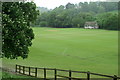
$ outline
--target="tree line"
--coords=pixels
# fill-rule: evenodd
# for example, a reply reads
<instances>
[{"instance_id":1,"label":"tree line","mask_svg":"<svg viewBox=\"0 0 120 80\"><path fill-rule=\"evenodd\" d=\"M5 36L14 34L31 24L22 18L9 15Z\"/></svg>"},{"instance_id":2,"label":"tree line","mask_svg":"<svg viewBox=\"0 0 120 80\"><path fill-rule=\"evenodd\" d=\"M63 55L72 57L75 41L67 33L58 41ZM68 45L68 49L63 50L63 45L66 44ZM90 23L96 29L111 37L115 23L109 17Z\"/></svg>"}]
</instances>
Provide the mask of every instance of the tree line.
<instances>
[{"instance_id":1,"label":"tree line","mask_svg":"<svg viewBox=\"0 0 120 80\"><path fill-rule=\"evenodd\" d=\"M116 2L88 2L90 3L86 2L81 2L77 4L75 4L69 3L65 5L66 6L60 5L60 6L55 8L55 9L42 13L39 15L36 21L32 26L48 27L61 28L83 28L85 23L85 22L90 21L97 21L100 29L117 30L118 28L118 3Z\"/></svg>"}]
</instances>

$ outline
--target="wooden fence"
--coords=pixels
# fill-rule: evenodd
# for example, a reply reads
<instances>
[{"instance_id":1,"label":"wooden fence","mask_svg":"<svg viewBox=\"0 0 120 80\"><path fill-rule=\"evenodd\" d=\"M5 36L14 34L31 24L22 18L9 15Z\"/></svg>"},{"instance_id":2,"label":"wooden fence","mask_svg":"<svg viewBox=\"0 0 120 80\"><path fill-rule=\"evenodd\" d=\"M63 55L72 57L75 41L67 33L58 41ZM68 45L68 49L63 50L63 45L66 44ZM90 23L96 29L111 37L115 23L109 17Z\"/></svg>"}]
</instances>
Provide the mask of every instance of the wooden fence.
<instances>
[{"instance_id":1,"label":"wooden fence","mask_svg":"<svg viewBox=\"0 0 120 80\"><path fill-rule=\"evenodd\" d=\"M54 75L54 80L57 80L59 78L57 77L66 78L68 80L81 80L83 79L79 78L72 77L72 73L82 73L86 75L87 76L85 80L90 80L91 79L91 75L95 75L104 77L109 78L113 79L111 80L116 80L120 79L120 77L117 77L115 74L114 76L106 75L95 73L90 72L88 71L89 72L77 71L67 70L57 69L47 68L43 68L29 67L18 65L16 65L16 70L15 68L17 74L18 73L26 75L31 76L38 78L38 70L43 70L44 80L48 79L47 78L47 70L55 71L54 72L53 77ZM68 74L68 76L60 75L57 74L58 70L59 71L67 72Z\"/></svg>"}]
</instances>

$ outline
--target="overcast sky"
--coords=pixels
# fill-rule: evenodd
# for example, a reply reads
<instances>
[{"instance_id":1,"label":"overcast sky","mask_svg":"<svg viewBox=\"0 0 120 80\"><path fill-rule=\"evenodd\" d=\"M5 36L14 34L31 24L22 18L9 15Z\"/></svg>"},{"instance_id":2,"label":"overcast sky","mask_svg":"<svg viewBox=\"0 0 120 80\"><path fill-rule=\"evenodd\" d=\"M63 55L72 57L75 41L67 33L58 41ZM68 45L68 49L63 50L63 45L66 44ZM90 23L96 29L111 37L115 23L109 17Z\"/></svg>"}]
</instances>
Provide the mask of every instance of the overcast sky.
<instances>
[{"instance_id":1,"label":"overcast sky","mask_svg":"<svg viewBox=\"0 0 120 80\"><path fill-rule=\"evenodd\" d=\"M54 9L54 8L59 6L62 5L66 5L68 2L76 4L75 3L84 2L88 1L86 2L93 1L106 1L104 0L34 0L34 2L35 2L37 6L42 7L47 7L49 9Z\"/></svg>"}]
</instances>

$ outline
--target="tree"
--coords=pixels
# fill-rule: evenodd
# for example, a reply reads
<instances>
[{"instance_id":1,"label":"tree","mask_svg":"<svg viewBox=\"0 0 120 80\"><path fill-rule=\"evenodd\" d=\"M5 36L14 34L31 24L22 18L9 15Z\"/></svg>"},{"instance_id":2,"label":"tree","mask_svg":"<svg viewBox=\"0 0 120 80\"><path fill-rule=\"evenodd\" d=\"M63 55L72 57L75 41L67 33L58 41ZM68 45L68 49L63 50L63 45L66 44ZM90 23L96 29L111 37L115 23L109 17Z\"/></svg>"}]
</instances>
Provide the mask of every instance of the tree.
<instances>
[{"instance_id":1,"label":"tree","mask_svg":"<svg viewBox=\"0 0 120 80\"><path fill-rule=\"evenodd\" d=\"M81 7L81 11L84 12L89 12L89 6L88 2L84 2Z\"/></svg>"},{"instance_id":2,"label":"tree","mask_svg":"<svg viewBox=\"0 0 120 80\"><path fill-rule=\"evenodd\" d=\"M34 22L37 17L38 13L38 11L36 11L36 7L35 3L31 2L24 3L14 2L5 2L4 4L3 2L2 12L3 16L2 14L2 21L3 31L2 35L3 40L2 51L2 57L10 58L11 59L15 59L19 57L22 57L23 59L28 57L29 50L29 46L33 45L32 44L32 39L34 39L34 34L32 28L30 26L31 23Z\"/></svg>"},{"instance_id":3,"label":"tree","mask_svg":"<svg viewBox=\"0 0 120 80\"><path fill-rule=\"evenodd\" d=\"M97 2L91 2L90 1L89 6L90 11L97 13L98 11L98 7Z\"/></svg>"},{"instance_id":4,"label":"tree","mask_svg":"<svg viewBox=\"0 0 120 80\"><path fill-rule=\"evenodd\" d=\"M42 13L40 16L37 20L36 22L41 24L38 24L43 27L45 26L48 27L63 28L71 28L75 27L74 28L78 27L83 28L86 21L95 21L97 20L100 26L100 28L104 29L108 29L108 27L110 28L109 29L113 28L114 27L107 26L105 26L106 22L108 24L106 19L108 19L108 21L113 20L109 18L112 18L116 17L117 16L111 17L108 15L110 14L103 15L102 14L107 13L111 11L112 11L116 12L117 10L116 6L117 4L113 2L114 3L100 2L80 2L79 4L75 4L69 3L65 5L66 6L60 5L60 6L55 8L55 9L48 11L50 12ZM99 15L97 14L101 14L101 15L96 17L96 15ZM115 19L114 22L116 22L117 19ZM108 8L110 7L112 6L112 8ZM115 23L114 25L114 26L115 27ZM117 29L115 28L113 29Z\"/></svg>"},{"instance_id":5,"label":"tree","mask_svg":"<svg viewBox=\"0 0 120 80\"><path fill-rule=\"evenodd\" d=\"M75 8L75 5L70 3L69 2L66 6L66 10L67 9Z\"/></svg>"},{"instance_id":6,"label":"tree","mask_svg":"<svg viewBox=\"0 0 120 80\"><path fill-rule=\"evenodd\" d=\"M95 19L92 15L91 13L87 13L83 12L85 13L80 13L73 17L72 22L75 28L76 27L82 27L83 28L86 21L94 21Z\"/></svg>"},{"instance_id":7,"label":"tree","mask_svg":"<svg viewBox=\"0 0 120 80\"><path fill-rule=\"evenodd\" d=\"M48 15L48 13L44 12L45 13L41 13L41 15L39 15L34 25L35 26L39 26L44 27L48 26L48 20L47 22L48 17L47 19Z\"/></svg>"},{"instance_id":8,"label":"tree","mask_svg":"<svg viewBox=\"0 0 120 80\"><path fill-rule=\"evenodd\" d=\"M106 13L107 12L115 10L119 9L118 8L118 2L100 2L99 5L105 8Z\"/></svg>"},{"instance_id":9,"label":"tree","mask_svg":"<svg viewBox=\"0 0 120 80\"><path fill-rule=\"evenodd\" d=\"M47 19L49 20L47 20L50 27L57 27L56 24L56 14L58 14L54 11L53 11L48 14L48 18Z\"/></svg>"},{"instance_id":10,"label":"tree","mask_svg":"<svg viewBox=\"0 0 120 80\"><path fill-rule=\"evenodd\" d=\"M105 13L97 15L97 21L101 29L114 30L118 30L118 13L116 12L108 12L106 13Z\"/></svg>"},{"instance_id":11,"label":"tree","mask_svg":"<svg viewBox=\"0 0 120 80\"><path fill-rule=\"evenodd\" d=\"M101 6L99 6L98 13L102 13L105 12L105 8Z\"/></svg>"}]
</instances>

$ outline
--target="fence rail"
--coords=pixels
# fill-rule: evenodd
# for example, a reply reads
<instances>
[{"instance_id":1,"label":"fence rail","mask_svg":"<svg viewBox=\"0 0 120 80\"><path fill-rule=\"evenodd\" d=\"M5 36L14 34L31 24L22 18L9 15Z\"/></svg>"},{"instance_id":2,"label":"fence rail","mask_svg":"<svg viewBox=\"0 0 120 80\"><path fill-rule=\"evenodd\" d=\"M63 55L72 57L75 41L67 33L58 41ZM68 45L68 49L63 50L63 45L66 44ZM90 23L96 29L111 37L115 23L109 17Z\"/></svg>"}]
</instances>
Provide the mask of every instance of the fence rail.
<instances>
[{"instance_id":1,"label":"fence rail","mask_svg":"<svg viewBox=\"0 0 120 80\"><path fill-rule=\"evenodd\" d=\"M38 70L43 70L44 80L48 79L47 78L47 72L48 70L53 71L54 71L54 75L52 76L54 76L54 80L57 80L59 76L60 77L65 78L69 80L83 80L80 78L72 77L72 73L82 73L86 75L87 75L86 80L90 80L91 79L91 75L95 75L104 77L109 78L113 79L111 80L116 80L120 79L120 77L118 77L115 75L113 76L101 74L89 72L88 70L88 72L78 71L66 70L51 68L44 68L30 67L18 65L17 64L15 68L16 72L17 73L18 73L30 76L38 78ZM57 74L58 70L59 71L67 72L68 74L68 76L60 75ZM26 70L27 69L29 70Z\"/></svg>"}]
</instances>

